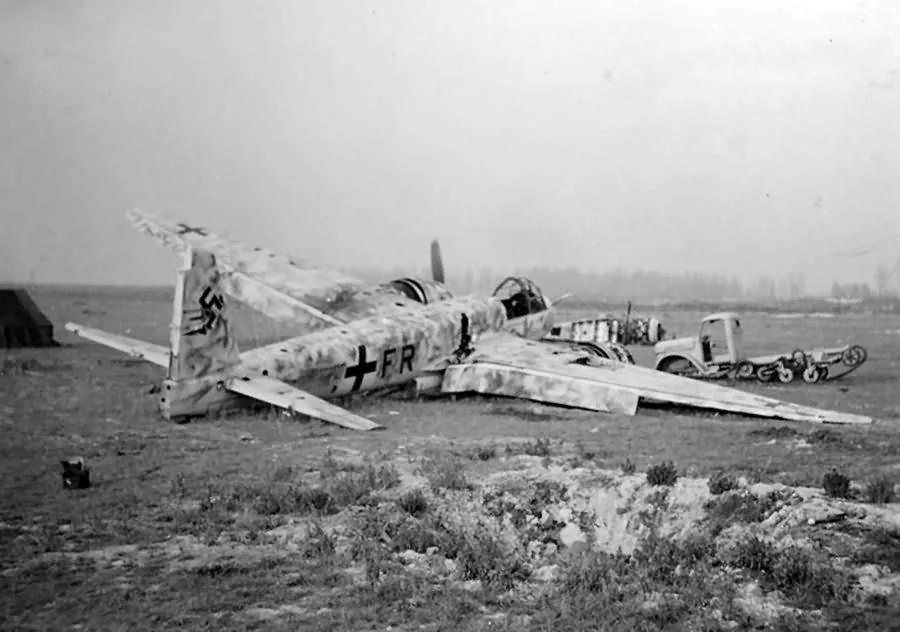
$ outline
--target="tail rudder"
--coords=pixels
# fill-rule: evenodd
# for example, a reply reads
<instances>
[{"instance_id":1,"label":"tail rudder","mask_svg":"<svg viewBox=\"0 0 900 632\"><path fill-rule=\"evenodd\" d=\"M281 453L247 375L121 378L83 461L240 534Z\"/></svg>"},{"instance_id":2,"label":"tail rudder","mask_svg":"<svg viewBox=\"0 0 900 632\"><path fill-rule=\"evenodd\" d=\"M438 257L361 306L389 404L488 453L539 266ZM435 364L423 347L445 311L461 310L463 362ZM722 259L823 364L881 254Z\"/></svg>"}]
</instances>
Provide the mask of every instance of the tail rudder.
<instances>
[{"instance_id":1,"label":"tail rudder","mask_svg":"<svg viewBox=\"0 0 900 632\"><path fill-rule=\"evenodd\" d=\"M215 254L188 246L184 252L184 267L178 271L170 336L171 349L169 358L168 379L176 381L202 377L221 372L239 363L239 351L229 318L229 308L222 286L222 271L217 267Z\"/></svg>"}]
</instances>

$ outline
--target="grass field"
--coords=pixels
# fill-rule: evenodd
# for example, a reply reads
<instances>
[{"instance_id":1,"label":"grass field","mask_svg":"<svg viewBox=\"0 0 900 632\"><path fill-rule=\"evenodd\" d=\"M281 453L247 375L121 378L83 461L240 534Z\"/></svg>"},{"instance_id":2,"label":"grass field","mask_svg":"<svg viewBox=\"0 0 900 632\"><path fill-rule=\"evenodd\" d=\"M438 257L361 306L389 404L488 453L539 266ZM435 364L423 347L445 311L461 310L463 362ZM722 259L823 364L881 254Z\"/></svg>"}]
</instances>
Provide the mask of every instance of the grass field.
<instances>
[{"instance_id":1,"label":"grass field","mask_svg":"<svg viewBox=\"0 0 900 632\"><path fill-rule=\"evenodd\" d=\"M863 315L794 319L748 314L743 320L748 351L761 353L853 341L869 349L868 363L843 381L813 386L749 385L740 387L801 403L872 415L879 421L867 428L822 427L652 408L632 418L559 409L523 402L469 398L450 401L359 398L350 407L386 425L386 430L362 434L270 413L171 424L158 418L150 389L161 377L158 369L73 337L61 328L68 319L164 344L171 315L170 291L37 288L31 294L56 325L62 348L9 351L0 361L0 406L3 502L0 518L0 625L5 629L148 629L474 630L608 630L849 629L889 629L900 613L900 504L893 503L894 483L900 480L900 405L895 395L900 373L900 317ZM246 311L236 317L244 348L296 333ZM59 460L74 455L86 457L94 486L81 492L62 490ZM660 313L667 330L691 335L702 313ZM637 362L650 363L653 351L635 347Z\"/></svg>"}]
</instances>

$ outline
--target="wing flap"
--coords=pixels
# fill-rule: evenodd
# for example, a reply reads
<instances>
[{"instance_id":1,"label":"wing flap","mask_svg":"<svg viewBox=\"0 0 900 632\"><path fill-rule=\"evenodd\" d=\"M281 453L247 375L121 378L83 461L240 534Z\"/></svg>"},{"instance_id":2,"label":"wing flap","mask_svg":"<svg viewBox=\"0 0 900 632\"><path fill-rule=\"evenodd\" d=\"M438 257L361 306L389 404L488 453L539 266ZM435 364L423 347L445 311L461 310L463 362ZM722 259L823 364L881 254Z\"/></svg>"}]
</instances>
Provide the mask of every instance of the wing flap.
<instances>
[{"instance_id":1,"label":"wing flap","mask_svg":"<svg viewBox=\"0 0 900 632\"><path fill-rule=\"evenodd\" d=\"M350 429L366 431L384 427L364 417L359 416L279 380L266 377L242 377L227 379L225 387L230 391L265 402L288 411L309 416Z\"/></svg>"},{"instance_id":2,"label":"wing flap","mask_svg":"<svg viewBox=\"0 0 900 632\"><path fill-rule=\"evenodd\" d=\"M65 329L81 337L125 353L134 358L142 359L162 367L168 367L169 359L169 351L166 347L89 327L83 326L76 323L69 322L65 324Z\"/></svg>"},{"instance_id":3,"label":"wing flap","mask_svg":"<svg viewBox=\"0 0 900 632\"><path fill-rule=\"evenodd\" d=\"M623 389L614 385L566 373L560 370L552 371L485 362L449 366L444 374L441 390L448 393L468 392L515 397L597 411L630 415L636 414L639 396L630 389Z\"/></svg>"}]
</instances>

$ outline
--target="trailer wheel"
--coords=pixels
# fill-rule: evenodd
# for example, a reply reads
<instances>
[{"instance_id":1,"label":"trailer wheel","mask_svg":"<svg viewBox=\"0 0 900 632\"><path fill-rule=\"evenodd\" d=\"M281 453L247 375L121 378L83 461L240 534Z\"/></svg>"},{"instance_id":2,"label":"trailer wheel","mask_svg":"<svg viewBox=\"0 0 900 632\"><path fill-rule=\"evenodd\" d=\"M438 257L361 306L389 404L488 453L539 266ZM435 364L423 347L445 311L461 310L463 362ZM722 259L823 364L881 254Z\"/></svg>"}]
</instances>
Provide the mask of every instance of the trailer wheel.
<instances>
[{"instance_id":1,"label":"trailer wheel","mask_svg":"<svg viewBox=\"0 0 900 632\"><path fill-rule=\"evenodd\" d=\"M755 369L754 365L750 362L744 361L738 364L735 374L738 379L749 379L753 377Z\"/></svg>"},{"instance_id":2,"label":"trailer wheel","mask_svg":"<svg viewBox=\"0 0 900 632\"><path fill-rule=\"evenodd\" d=\"M802 374L802 378L806 383L813 384L819 382L823 377L823 371L816 365L812 364L805 369Z\"/></svg>"},{"instance_id":3,"label":"trailer wheel","mask_svg":"<svg viewBox=\"0 0 900 632\"><path fill-rule=\"evenodd\" d=\"M756 374L758 381L763 383L770 382L774 376L776 371L775 367L770 366L768 367L762 367L758 369Z\"/></svg>"},{"instance_id":4,"label":"trailer wheel","mask_svg":"<svg viewBox=\"0 0 900 632\"><path fill-rule=\"evenodd\" d=\"M861 345L853 345L843 353L841 358L843 363L848 366L855 367L864 363L867 358L867 352Z\"/></svg>"},{"instance_id":5,"label":"trailer wheel","mask_svg":"<svg viewBox=\"0 0 900 632\"><path fill-rule=\"evenodd\" d=\"M777 375L780 382L786 384L792 382L795 378L795 373L791 368L787 367L777 368Z\"/></svg>"}]
</instances>

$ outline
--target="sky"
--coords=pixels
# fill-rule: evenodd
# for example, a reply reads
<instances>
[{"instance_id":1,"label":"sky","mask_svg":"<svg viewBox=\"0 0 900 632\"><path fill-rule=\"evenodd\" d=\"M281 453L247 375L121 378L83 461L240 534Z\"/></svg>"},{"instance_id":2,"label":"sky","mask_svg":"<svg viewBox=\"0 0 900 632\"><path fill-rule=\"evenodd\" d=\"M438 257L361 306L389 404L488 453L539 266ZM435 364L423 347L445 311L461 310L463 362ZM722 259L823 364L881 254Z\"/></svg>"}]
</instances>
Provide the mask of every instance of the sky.
<instances>
[{"instance_id":1,"label":"sky","mask_svg":"<svg viewBox=\"0 0 900 632\"><path fill-rule=\"evenodd\" d=\"M606 269L715 272L746 279L801 271L812 290L873 274L878 263L894 265L900 255L900 9L896 0L818 0L814 2L723 0L503 0L156 0L0 0L0 279L57 283L169 284L179 259L133 229L123 215L131 207L159 213L329 267L362 266L423 268L433 236L441 239L446 265L508 269L533 265ZM837 255L872 246L861 256Z\"/></svg>"}]
</instances>

